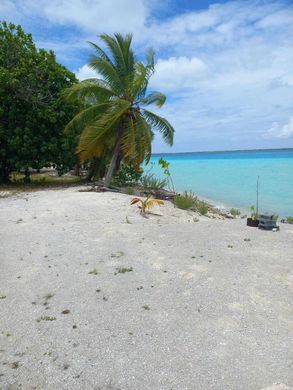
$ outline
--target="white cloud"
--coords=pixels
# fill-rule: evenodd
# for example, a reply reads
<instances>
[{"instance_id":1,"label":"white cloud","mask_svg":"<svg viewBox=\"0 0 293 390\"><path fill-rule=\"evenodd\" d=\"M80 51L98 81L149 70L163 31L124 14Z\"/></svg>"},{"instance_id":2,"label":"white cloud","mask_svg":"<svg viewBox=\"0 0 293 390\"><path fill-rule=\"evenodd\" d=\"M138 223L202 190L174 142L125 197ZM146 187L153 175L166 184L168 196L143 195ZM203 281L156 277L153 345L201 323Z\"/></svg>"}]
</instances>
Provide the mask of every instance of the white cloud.
<instances>
[{"instance_id":1,"label":"white cloud","mask_svg":"<svg viewBox=\"0 0 293 390\"><path fill-rule=\"evenodd\" d=\"M75 72L77 79L81 81L87 79L92 78L96 78L97 76L97 72L96 72L92 69L86 64L81 67Z\"/></svg>"},{"instance_id":2,"label":"white cloud","mask_svg":"<svg viewBox=\"0 0 293 390\"><path fill-rule=\"evenodd\" d=\"M12 16L24 25L27 32L33 30L34 38L40 46L56 49L58 60L75 70L80 80L94 75L85 64L89 54L86 41L97 41L96 36L104 32L112 33L117 31L134 33L134 48L140 57L150 45L157 51L156 73L151 80L150 87L167 94L167 103L160 112L174 124L176 131L175 151L192 149L229 148L276 146L293 146L292 123L283 124L292 114L293 88L293 4L282 0L262 1L227 1L221 4L213 4L203 10L194 10L164 18L166 6L171 10L175 0L162 0L159 5L157 0L46 0L0 0L0 16L8 19ZM155 150L164 150L161 144L155 143ZM235 145L229 144L235 139Z\"/></svg>"},{"instance_id":3,"label":"white cloud","mask_svg":"<svg viewBox=\"0 0 293 390\"><path fill-rule=\"evenodd\" d=\"M205 63L200 59L195 57L191 58L183 57L171 57L166 60L161 60L159 59L155 67L155 73L151 80L151 87L161 89L165 92L169 92L181 90L187 88L191 88L194 86L192 84L196 82L201 75L205 69Z\"/></svg>"},{"instance_id":4,"label":"white cloud","mask_svg":"<svg viewBox=\"0 0 293 390\"><path fill-rule=\"evenodd\" d=\"M287 138L293 137L293 115L292 115L287 123L283 126L276 122L273 123L270 129L269 129L264 133L264 137L267 138L280 138L289 139Z\"/></svg>"},{"instance_id":5,"label":"white cloud","mask_svg":"<svg viewBox=\"0 0 293 390\"><path fill-rule=\"evenodd\" d=\"M147 9L144 4L143 0L86 0L16 0L17 6L20 12L27 16L40 16L46 19L52 24L69 25L74 26L86 32L90 32L94 33L101 32L128 32L138 29L144 22L147 16ZM15 0L4 0L6 6L13 6Z\"/></svg>"}]
</instances>

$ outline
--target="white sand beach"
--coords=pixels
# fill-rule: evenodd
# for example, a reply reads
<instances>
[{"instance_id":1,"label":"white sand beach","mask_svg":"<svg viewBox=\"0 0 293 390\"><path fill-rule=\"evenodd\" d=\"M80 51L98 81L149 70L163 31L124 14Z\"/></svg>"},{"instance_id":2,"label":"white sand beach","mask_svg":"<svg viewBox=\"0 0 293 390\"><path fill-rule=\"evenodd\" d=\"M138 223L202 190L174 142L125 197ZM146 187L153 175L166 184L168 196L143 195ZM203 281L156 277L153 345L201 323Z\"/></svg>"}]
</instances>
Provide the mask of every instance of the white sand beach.
<instances>
[{"instance_id":1,"label":"white sand beach","mask_svg":"<svg viewBox=\"0 0 293 390\"><path fill-rule=\"evenodd\" d=\"M285 390L293 387L293 225L281 224L280 232L263 231L247 227L244 220L215 220L177 209L170 202L155 209L148 219L141 217L136 205L130 206L131 196L112 193L79 192L77 187L66 189L23 193L0 200L0 389L19 389L174 390L264 390Z\"/></svg>"}]
</instances>

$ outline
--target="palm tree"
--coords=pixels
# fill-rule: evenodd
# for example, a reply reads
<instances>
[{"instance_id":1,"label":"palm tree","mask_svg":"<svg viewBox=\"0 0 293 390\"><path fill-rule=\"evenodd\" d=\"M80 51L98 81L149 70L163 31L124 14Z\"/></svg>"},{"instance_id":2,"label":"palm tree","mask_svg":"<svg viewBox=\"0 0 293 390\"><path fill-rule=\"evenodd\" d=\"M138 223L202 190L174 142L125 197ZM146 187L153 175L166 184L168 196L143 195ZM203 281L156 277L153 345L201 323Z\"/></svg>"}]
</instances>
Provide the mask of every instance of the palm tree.
<instances>
[{"instance_id":1,"label":"palm tree","mask_svg":"<svg viewBox=\"0 0 293 390\"><path fill-rule=\"evenodd\" d=\"M108 187L115 171L122 160L127 164L132 163L137 167L144 161L148 162L151 155L151 143L156 129L160 132L167 144L172 145L173 141L174 129L167 120L146 109L147 105L154 104L161 108L167 98L162 93L154 91L147 95L147 90L149 79L154 72L154 54L152 50L148 50L146 64L136 60L131 46L132 34L124 37L116 32L113 37L106 34L101 35L100 38L106 47L106 51L94 43L89 42L95 52L90 58L89 66L96 71L100 77L82 81L72 87L68 92L69 99L78 99L84 102L84 109L70 121L66 128L78 128L81 132L77 153L78 153L81 161L86 161L95 157L100 157L110 151L113 155L103 184Z\"/></svg>"}]
</instances>

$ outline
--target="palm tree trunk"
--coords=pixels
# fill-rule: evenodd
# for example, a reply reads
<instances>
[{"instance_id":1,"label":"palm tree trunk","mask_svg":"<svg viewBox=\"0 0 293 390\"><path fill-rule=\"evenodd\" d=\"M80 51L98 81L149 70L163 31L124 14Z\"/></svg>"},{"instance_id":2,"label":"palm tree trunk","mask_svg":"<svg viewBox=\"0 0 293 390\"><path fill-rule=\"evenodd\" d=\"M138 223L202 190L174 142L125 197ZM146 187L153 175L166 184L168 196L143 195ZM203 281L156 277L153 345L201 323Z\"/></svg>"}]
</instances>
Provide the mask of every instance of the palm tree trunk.
<instances>
[{"instance_id":1,"label":"palm tree trunk","mask_svg":"<svg viewBox=\"0 0 293 390\"><path fill-rule=\"evenodd\" d=\"M120 145L120 139L118 139L114 149L113 155L105 178L104 185L105 187L109 187L114 173L116 167L117 161L119 155Z\"/></svg>"}]
</instances>

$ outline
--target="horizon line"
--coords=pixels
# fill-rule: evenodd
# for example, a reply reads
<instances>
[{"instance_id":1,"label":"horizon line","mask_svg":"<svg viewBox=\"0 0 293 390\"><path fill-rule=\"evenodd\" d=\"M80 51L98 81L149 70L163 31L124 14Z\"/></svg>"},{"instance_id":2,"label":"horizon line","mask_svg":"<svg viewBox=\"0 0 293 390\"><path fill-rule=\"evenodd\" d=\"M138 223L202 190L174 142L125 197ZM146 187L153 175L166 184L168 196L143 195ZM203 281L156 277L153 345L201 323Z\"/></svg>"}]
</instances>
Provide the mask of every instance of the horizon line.
<instances>
[{"instance_id":1,"label":"horizon line","mask_svg":"<svg viewBox=\"0 0 293 390\"><path fill-rule=\"evenodd\" d=\"M198 151L178 152L157 152L150 154L153 156L157 155L176 154L198 154L203 153L201 154L208 153L227 153L240 152L244 152L271 151L278 151L293 150L293 147L289 147L287 148L268 148L248 149L242 149L222 150Z\"/></svg>"}]
</instances>

